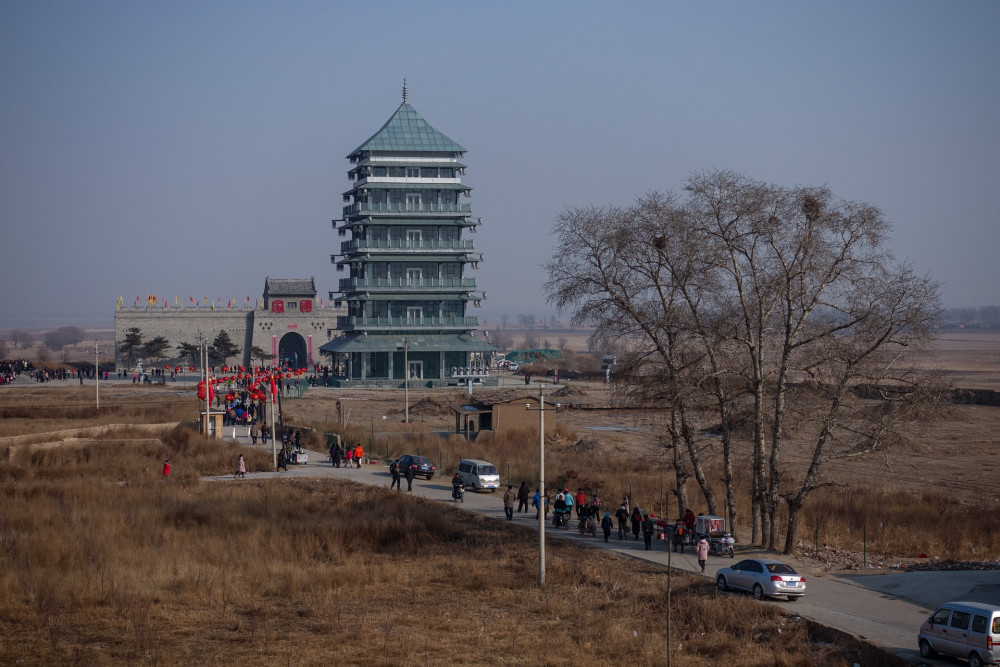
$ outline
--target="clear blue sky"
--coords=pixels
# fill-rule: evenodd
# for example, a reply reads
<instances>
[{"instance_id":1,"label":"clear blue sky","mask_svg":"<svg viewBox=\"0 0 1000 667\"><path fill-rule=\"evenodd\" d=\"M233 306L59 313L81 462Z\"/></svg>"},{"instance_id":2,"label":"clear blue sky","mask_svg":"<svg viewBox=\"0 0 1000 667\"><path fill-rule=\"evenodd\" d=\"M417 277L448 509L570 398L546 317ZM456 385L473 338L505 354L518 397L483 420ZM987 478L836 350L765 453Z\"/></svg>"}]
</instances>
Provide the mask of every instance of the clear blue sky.
<instances>
[{"instance_id":1,"label":"clear blue sky","mask_svg":"<svg viewBox=\"0 0 1000 667\"><path fill-rule=\"evenodd\" d=\"M408 78L411 104L435 127L466 147L473 209L485 222L476 239L487 257L476 276L489 295L480 317L550 312L541 291L553 219L566 206L624 204L650 189L679 189L689 173L706 168L731 168L777 184L827 185L839 196L877 204L894 224L893 253L941 281L946 306L999 305L1000 75L1000 3L996 2L528 2L190 2L6 0L0 8L0 327L111 321L119 294L130 304L136 296L258 298L266 277L315 277L321 294L336 289L337 274L328 257L340 244L329 220L340 217L349 153L378 129L399 105L403 77Z\"/></svg>"}]
</instances>

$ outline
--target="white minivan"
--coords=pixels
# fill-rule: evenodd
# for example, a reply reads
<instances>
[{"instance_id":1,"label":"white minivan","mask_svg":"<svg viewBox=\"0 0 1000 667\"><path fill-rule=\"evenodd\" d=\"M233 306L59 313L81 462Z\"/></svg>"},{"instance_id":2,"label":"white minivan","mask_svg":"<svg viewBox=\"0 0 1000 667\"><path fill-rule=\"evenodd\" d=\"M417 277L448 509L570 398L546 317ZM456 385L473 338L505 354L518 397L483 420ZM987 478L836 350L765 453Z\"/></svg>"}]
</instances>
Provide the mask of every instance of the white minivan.
<instances>
[{"instance_id":1,"label":"white minivan","mask_svg":"<svg viewBox=\"0 0 1000 667\"><path fill-rule=\"evenodd\" d=\"M477 491L485 489L493 491L500 487L500 477L497 469L493 464L486 461L470 459L462 459L459 464L458 472L465 486Z\"/></svg>"},{"instance_id":2,"label":"white minivan","mask_svg":"<svg viewBox=\"0 0 1000 667\"><path fill-rule=\"evenodd\" d=\"M1000 649L1000 607L976 602L950 602L941 606L922 624L918 637L918 642L921 655L926 658L930 658L937 654L967 659L972 667L980 667L985 664L996 664Z\"/></svg>"}]
</instances>

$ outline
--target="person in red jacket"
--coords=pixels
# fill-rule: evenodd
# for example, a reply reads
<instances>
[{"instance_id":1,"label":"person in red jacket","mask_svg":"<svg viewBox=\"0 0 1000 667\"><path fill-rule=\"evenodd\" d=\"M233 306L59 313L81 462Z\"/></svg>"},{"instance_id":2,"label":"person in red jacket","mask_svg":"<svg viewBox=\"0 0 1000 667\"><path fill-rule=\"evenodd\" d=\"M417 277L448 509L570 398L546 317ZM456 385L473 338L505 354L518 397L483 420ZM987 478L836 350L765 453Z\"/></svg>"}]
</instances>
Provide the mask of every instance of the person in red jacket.
<instances>
[{"instance_id":1,"label":"person in red jacket","mask_svg":"<svg viewBox=\"0 0 1000 667\"><path fill-rule=\"evenodd\" d=\"M169 459L164 461L162 472L162 477L165 478L169 477L171 467Z\"/></svg>"},{"instance_id":2,"label":"person in red jacket","mask_svg":"<svg viewBox=\"0 0 1000 667\"><path fill-rule=\"evenodd\" d=\"M361 459L363 458L363 451L362 447L359 443L355 448L354 453L354 458L357 468L360 468Z\"/></svg>"},{"instance_id":3,"label":"person in red jacket","mask_svg":"<svg viewBox=\"0 0 1000 667\"><path fill-rule=\"evenodd\" d=\"M585 505L586 501L586 495L582 489L578 489L576 493L575 504L576 513L578 519L581 512L581 508Z\"/></svg>"}]
</instances>

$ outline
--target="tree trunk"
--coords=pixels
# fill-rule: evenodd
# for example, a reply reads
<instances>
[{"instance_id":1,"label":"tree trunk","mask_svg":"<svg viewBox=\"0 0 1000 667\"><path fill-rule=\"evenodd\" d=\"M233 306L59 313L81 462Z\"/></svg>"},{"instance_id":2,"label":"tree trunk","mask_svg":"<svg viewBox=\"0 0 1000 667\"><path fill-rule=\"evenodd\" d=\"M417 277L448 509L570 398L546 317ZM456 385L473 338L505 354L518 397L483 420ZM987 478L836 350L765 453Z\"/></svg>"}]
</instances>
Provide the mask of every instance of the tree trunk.
<instances>
[{"instance_id":1,"label":"tree trunk","mask_svg":"<svg viewBox=\"0 0 1000 667\"><path fill-rule=\"evenodd\" d=\"M675 409L671 407L671 425L670 429L671 449L673 461L676 488L671 492L675 495L678 505L678 510L677 517L683 516L684 511L688 506L686 490L686 482L689 476L689 472L683 464L683 459L680 453L680 440L676 426L677 418Z\"/></svg>"},{"instance_id":2,"label":"tree trunk","mask_svg":"<svg viewBox=\"0 0 1000 667\"><path fill-rule=\"evenodd\" d=\"M700 487L706 502L709 514L717 515L717 506L714 492L704 473L703 467L695 446L693 431L682 401L678 410L680 414L681 426L684 442L691 464L694 476Z\"/></svg>"},{"instance_id":3,"label":"tree trunk","mask_svg":"<svg viewBox=\"0 0 1000 667\"><path fill-rule=\"evenodd\" d=\"M794 546L797 542L797 531L798 519L804 500L800 501L796 498L788 502L789 509L788 512L788 522L786 528L786 533L784 547L782 552L785 554L790 554Z\"/></svg>"}]
</instances>

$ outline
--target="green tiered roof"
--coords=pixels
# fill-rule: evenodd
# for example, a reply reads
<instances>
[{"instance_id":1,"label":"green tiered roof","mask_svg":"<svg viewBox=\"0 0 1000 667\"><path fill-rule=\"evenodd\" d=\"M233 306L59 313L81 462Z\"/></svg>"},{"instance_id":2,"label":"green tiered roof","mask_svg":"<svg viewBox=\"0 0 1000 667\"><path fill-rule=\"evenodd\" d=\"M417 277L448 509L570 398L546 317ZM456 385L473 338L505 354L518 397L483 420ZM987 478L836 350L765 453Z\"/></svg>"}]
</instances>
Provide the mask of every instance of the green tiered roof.
<instances>
[{"instance_id":1,"label":"green tiered roof","mask_svg":"<svg viewBox=\"0 0 1000 667\"><path fill-rule=\"evenodd\" d=\"M365 151L385 151L400 152L413 151L420 152L431 151L464 153L466 149L435 129L410 105L404 101L381 129L349 155L348 158L354 157Z\"/></svg>"}]
</instances>

